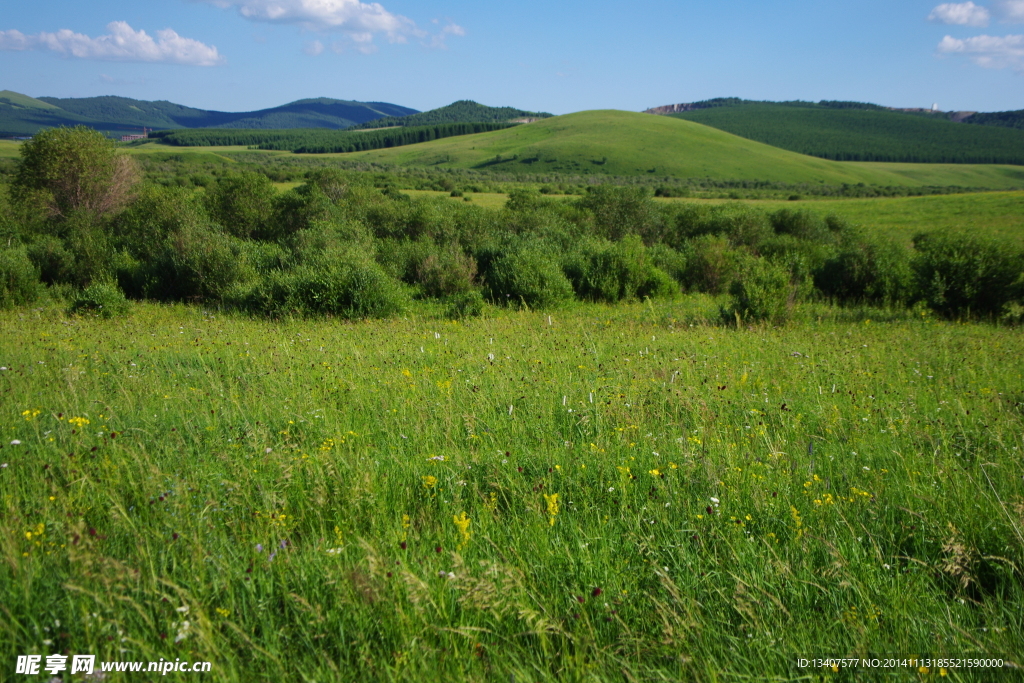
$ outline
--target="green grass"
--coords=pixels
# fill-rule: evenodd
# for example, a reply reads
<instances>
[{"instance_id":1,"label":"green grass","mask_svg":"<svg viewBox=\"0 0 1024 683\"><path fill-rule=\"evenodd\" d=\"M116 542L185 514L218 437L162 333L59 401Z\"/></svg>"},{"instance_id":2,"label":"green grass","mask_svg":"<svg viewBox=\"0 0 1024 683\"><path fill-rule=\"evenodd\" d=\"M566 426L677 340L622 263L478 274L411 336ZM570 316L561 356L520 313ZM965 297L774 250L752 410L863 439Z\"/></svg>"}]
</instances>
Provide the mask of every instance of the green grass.
<instances>
[{"instance_id":1,"label":"green grass","mask_svg":"<svg viewBox=\"0 0 1024 683\"><path fill-rule=\"evenodd\" d=\"M713 128L673 118L617 111L592 111L556 117L508 130L461 137L390 149L340 155L348 159L420 167L487 169L505 173L553 173L670 176L680 178L713 178L725 180L769 180L774 182L919 186L924 185L955 185L1006 189L1024 186L1024 168L994 165L845 163L805 156L735 136Z\"/></svg>"},{"instance_id":2,"label":"green grass","mask_svg":"<svg viewBox=\"0 0 1024 683\"><path fill-rule=\"evenodd\" d=\"M1023 344L1019 329L910 320L839 322L831 309L807 309L793 327L734 330L700 324L718 311L713 300L697 299L618 307L582 306L561 312L505 314L456 325L425 317L353 324L309 320L251 321L196 308L137 305L126 319L68 318L53 308L0 313L0 526L0 656L8 667L22 654L92 653L100 660L210 660L215 681L663 681L820 680L792 665L795 655L1005 655L1018 664L1023 650L1024 482ZM1014 680L965 668L942 681ZM892 680L940 680L903 669Z\"/></svg>"},{"instance_id":3,"label":"green grass","mask_svg":"<svg viewBox=\"0 0 1024 683\"><path fill-rule=\"evenodd\" d=\"M0 158L20 158L20 142L8 140L0 140Z\"/></svg>"},{"instance_id":4,"label":"green grass","mask_svg":"<svg viewBox=\"0 0 1024 683\"><path fill-rule=\"evenodd\" d=\"M834 160L933 163L1024 163L1024 132L1005 127L970 125L932 117L880 110L836 109L809 104L754 102L677 113L669 116L708 125L753 140L791 151Z\"/></svg>"}]
</instances>

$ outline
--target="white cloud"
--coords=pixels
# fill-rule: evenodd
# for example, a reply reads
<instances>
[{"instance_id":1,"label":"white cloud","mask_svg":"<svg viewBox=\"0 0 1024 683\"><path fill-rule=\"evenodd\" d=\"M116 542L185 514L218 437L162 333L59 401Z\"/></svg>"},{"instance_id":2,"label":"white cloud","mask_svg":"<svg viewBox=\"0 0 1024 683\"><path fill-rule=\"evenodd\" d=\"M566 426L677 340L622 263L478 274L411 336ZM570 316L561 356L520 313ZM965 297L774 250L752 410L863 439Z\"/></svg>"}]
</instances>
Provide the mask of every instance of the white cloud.
<instances>
[{"instance_id":1,"label":"white cloud","mask_svg":"<svg viewBox=\"0 0 1024 683\"><path fill-rule=\"evenodd\" d=\"M1024 0L999 0L993 4L994 11L1001 21L1008 23L1024 23Z\"/></svg>"},{"instance_id":2,"label":"white cloud","mask_svg":"<svg viewBox=\"0 0 1024 683\"><path fill-rule=\"evenodd\" d=\"M1024 35L1010 35L1001 37L984 35L963 39L957 39L947 35L943 39L938 46L938 51L943 54L958 54L963 55L979 66L998 69L1010 67L1024 73Z\"/></svg>"},{"instance_id":3,"label":"white cloud","mask_svg":"<svg viewBox=\"0 0 1024 683\"><path fill-rule=\"evenodd\" d=\"M316 56L320 54L324 51L324 47L323 43L318 40L307 42L304 48L305 53L312 56Z\"/></svg>"},{"instance_id":4,"label":"white cloud","mask_svg":"<svg viewBox=\"0 0 1024 683\"><path fill-rule=\"evenodd\" d=\"M298 25L309 30L332 31L355 33L385 34L393 40L416 31L415 23L408 18L390 13L378 3L363 3L358 0L200 0L224 8L235 7L244 18L255 21Z\"/></svg>"},{"instance_id":5,"label":"white cloud","mask_svg":"<svg viewBox=\"0 0 1024 683\"><path fill-rule=\"evenodd\" d=\"M452 22L436 35L418 27L414 21L404 16L392 13L376 2L366 3L356 0L196 0L224 8L235 8L242 17L251 21L295 25L310 31L343 33L348 40L332 43L332 50L337 52L353 49L366 53L376 51L373 41L376 36L383 35L390 43L407 43L410 38L418 39L426 46L444 48L446 39L451 35L460 36L465 34L465 30Z\"/></svg>"},{"instance_id":6,"label":"white cloud","mask_svg":"<svg viewBox=\"0 0 1024 683\"><path fill-rule=\"evenodd\" d=\"M431 36L431 41L427 44L431 47L443 49L447 49L446 41L449 36L456 36L461 37L466 35L465 29L454 23L450 22L442 28L440 32Z\"/></svg>"},{"instance_id":7,"label":"white cloud","mask_svg":"<svg viewBox=\"0 0 1024 683\"><path fill-rule=\"evenodd\" d=\"M94 38L65 29L52 33L46 32L30 35L26 35L16 30L0 31L0 50L49 50L69 57L107 61L140 62L156 62L198 66L211 66L224 63L224 59L218 52L217 48L192 39L184 38L170 28L156 31L156 41L143 30L135 31L126 22L116 21L107 25L108 34Z\"/></svg>"},{"instance_id":8,"label":"white cloud","mask_svg":"<svg viewBox=\"0 0 1024 683\"><path fill-rule=\"evenodd\" d=\"M929 21L953 25L963 25L984 27L988 25L990 18L990 11L983 6L975 5L972 1L962 3L948 3L939 5L934 8L928 18Z\"/></svg>"}]
</instances>

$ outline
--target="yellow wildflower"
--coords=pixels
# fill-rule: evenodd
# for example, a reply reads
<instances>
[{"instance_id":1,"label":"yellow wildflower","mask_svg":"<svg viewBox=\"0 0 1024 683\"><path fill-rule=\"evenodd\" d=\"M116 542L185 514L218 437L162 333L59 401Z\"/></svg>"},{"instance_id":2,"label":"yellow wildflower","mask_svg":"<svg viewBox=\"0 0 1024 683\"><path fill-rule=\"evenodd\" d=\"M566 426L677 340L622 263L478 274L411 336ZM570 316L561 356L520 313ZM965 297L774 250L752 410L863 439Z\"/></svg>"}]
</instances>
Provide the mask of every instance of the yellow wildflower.
<instances>
[{"instance_id":1,"label":"yellow wildflower","mask_svg":"<svg viewBox=\"0 0 1024 683\"><path fill-rule=\"evenodd\" d=\"M469 541L471 537L471 533L469 529L471 522L464 511L459 516L453 516L454 523L459 531L461 539L460 548L465 546Z\"/></svg>"},{"instance_id":2,"label":"yellow wildflower","mask_svg":"<svg viewBox=\"0 0 1024 683\"><path fill-rule=\"evenodd\" d=\"M554 526L557 514L559 513L558 493L551 494L543 494L544 497L547 504L547 512L550 517L549 522L550 526Z\"/></svg>"}]
</instances>

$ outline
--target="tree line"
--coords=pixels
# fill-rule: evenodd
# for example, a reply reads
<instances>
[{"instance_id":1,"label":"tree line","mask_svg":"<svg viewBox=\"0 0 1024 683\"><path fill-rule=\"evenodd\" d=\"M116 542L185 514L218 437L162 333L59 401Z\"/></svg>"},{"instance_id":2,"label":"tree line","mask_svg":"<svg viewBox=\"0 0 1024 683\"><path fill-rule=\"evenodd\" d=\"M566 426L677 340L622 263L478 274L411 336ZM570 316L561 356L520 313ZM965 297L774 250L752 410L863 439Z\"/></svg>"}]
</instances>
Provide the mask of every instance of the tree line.
<instances>
[{"instance_id":1,"label":"tree line","mask_svg":"<svg viewBox=\"0 0 1024 683\"><path fill-rule=\"evenodd\" d=\"M865 233L835 216L788 208L769 212L739 204L656 203L647 187L594 186L574 200L550 200L531 190L513 190L503 210L495 211L445 199L415 201L392 187L377 189L368 174L329 168L312 169L298 188L280 194L264 173L223 174L202 191L143 182L134 162L96 131L78 128L47 131L24 145L9 196L0 207L0 306L29 304L46 288L71 300L73 310L111 316L124 308L125 297L163 301L211 302L256 315L391 316L403 310L413 298L440 300L452 316L478 315L486 305L543 308L578 300L609 302L701 292L722 296L722 320L783 322L801 301L826 301L840 305L923 306L945 316L1019 321L1024 310L1024 254L1018 244L946 232L924 232L915 237L913 249Z\"/></svg>"},{"instance_id":2,"label":"tree line","mask_svg":"<svg viewBox=\"0 0 1024 683\"><path fill-rule=\"evenodd\" d=\"M287 151L302 154L341 153L373 150L426 142L449 137L501 130L516 125L509 123L468 123L464 122L357 132L342 130L313 129L256 130L248 129L197 129L166 131L159 131L149 136L171 146L248 146L257 149Z\"/></svg>"}]
</instances>

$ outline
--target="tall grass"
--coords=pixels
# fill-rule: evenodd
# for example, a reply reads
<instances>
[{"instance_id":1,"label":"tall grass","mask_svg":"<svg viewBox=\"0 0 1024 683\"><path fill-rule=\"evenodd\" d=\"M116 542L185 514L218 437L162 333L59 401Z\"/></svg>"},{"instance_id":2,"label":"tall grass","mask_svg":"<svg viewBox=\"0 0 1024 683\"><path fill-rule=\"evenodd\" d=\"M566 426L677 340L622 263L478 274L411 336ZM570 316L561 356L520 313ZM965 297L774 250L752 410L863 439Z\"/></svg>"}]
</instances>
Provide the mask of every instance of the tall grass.
<instances>
[{"instance_id":1,"label":"tall grass","mask_svg":"<svg viewBox=\"0 0 1024 683\"><path fill-rule=\"evenodd\" d=\"M577 307L552 313L521 312L457 323L418 317L357 323L236 318L192 307L137 304L125 319L65 318L58 310L0 312L0 555L0 660L7 676L19 654L93 653L103 660L189 659L214 662L210 681L380 681L811 680L792 664L796 654L1002 655L1020 664L1024 552L1022 343L1019 329L918 320L835 322L820 308L786 328L719 328L699 323L716 315L715 301L688 297L679 302ZM995 681L993 671L955 670L948 680ZM896 680L938 680L938 674L903 671Z\"/></svg>"}]
</instances>

